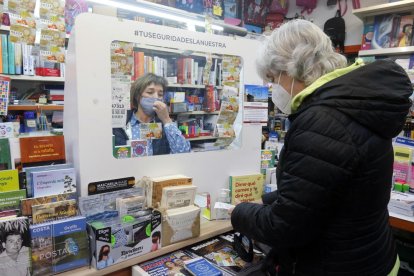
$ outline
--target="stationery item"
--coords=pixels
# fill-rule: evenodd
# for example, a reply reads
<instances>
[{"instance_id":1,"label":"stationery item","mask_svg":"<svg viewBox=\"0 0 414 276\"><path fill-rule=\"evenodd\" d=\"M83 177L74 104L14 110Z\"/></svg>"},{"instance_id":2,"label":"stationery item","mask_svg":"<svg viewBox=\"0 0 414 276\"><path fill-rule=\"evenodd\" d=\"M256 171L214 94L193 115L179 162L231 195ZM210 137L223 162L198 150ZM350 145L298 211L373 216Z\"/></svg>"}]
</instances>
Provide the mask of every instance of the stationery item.
<instances>
[{"instance_id":1,"label":"stationery item","mask_svg":"<svg viewBox=\"0 0 414 276\"><path fill-rule=\"evenodd\" d=\"M162 245L165 246L183 240L199 236L200 234L200 208L193 205L190 206L166 210L163 216L162 231L163 235L162 241Z\"/></svg>"}]
</instances>

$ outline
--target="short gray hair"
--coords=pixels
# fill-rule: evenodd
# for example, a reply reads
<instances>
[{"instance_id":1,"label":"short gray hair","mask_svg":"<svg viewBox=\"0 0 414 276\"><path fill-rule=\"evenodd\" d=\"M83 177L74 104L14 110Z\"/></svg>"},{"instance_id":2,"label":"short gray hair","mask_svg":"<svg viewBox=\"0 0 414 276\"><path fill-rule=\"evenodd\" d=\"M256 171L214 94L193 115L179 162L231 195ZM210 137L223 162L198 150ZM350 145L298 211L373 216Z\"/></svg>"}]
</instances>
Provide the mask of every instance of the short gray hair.
<instances>
[{"instance_id":1,"label":"short gray hair","mask_svg":"<svg viewBox=\"0 0 414 276\"><path fill-rule=\"evenodd\" d=\"M279 75L281 72L285 72L290 76L297 80L304 82L306 87L323 75L333 71L347 66L347 61L345 57L335 52L330 39L318 26L308 21L299 19L290 21L284 24L279 28L273 31L269 38L267 37L259 52L259 55L256 61L257 70L259 75L264 79L268 81L272 81L271 77Z\"/></svg>"}]
</instances>

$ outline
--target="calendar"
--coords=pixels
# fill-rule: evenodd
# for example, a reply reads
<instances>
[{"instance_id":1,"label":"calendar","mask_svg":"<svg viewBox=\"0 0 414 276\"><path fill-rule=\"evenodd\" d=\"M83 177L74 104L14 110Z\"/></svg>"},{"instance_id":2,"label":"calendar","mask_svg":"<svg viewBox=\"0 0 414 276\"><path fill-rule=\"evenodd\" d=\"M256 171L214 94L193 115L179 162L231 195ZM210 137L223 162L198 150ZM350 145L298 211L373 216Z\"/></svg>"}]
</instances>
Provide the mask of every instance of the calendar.
<instances>
[{"instance_id":1,"label":"calendar","mask_svg":"<svg viewBox=\"0 0 414 276\"><path fill-rule=\"evenodd\" d=\"M8 103L9 92L10 86L10 78L2 76L0 76L0 115L7 115Z\"/></svg>"}]
</instances>

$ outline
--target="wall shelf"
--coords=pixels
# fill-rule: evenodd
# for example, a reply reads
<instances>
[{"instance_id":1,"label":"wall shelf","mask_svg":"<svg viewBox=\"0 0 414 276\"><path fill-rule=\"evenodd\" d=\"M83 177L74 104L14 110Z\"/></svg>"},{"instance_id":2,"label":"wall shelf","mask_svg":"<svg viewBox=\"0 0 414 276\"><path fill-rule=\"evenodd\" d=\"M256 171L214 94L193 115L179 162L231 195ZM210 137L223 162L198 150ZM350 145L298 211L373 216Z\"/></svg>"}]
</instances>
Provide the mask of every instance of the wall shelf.
<instances>
[{"instance_id":1,"label":"wall shelf","mask_svg":"<svg viewBox=\"0 0 414 276\"><path fill-rule=\"evenodd\" d=\"M218 115L219 113L219 111L210 112L200 111L192 111L188 112L184 112L170 113L173 115L179 115L177 116L184 115Z\"/></svg>"},{"instance_id":2,"label":"wall shelf","mask_svg":"<svg viewBox=\"0 0 414 276\"><path fill-rule=\"evenodd\" d=\"M9 111L41 111L45 110L56 111L62 111L64 110L64 106L62 105L9 105L8 108Z\"/></svg>"},{"instance_id":3,"label":"wall shelf","mask_svg":"<svg viewBox=\"0 0 414 276\"><path fill-rule=\"evenodd\" d=\"M166 254L188 246L193 244L213 237L227 232L232 230L232 227L230 221L217 220L211 221L202 220L200 236L199 237L190 239L167 246L160 249L156 251L134 258L125 261L111 266L101 270L97 270L92 268L82 268L68 271L68 272L58 274L64 276L69 276L73 275L82 276L103 275L115 272L132 266L137 264Z\"/></svg>"},{"instance_id":4,"label":"wall shelf","mask_svg":"<svg viewBox=\"0 0 414 276\"><path fill-rule=\"evenodd\" d=\"M411 217L399 214L393 212L389 212L390 219L389 217L390 225L393 227L407 231L414 233L414 217Z\"/></svg>"},{"instance_id":5,"label":"wall shelf","mask_svg":"<svg viewBox=\"0 0 414 276\"><path fill-rule=\"evenodd\" d=\"M65 81L64 77L56 77L40 76L36 76L18 75L14 75L0 74L2 76L8 77L12 80L31 81L51 82L63 82Z\"/></svg>"},{"instance_id":6,"label":"wall shelf","mask_svg":"<svg viewBox=\"0 0 414 276\"><path fill-rule=\"evenodd\" d=\"M369 56L388 55L404 55L414 53L414 46L408 46L406 47L384 48L380 49L363 50L359 51L359 56Z\"/></svg>"},{"instance_id":7,"label":"wall shelf","mask_svg":"<svg viewBox=\"0 0 414 276\"><path fill-rule=\"evenodd\" d=\"M414 0L403 0L405 1L400 1L396 2L377 5L358 9L353 10L353 14L358 17L362 20L366 17L369 17L382 14L405 12L412 10L414 10Z\"/></svg>"},{"instance_id":8,"label":"wall shelf","mask_svg":"<svg viewBox=\"0 0 414 276\"><path fill-rule=\"evenodd\" d=\"M2 25L1 27L0 25L0 30L2 31L9 32L10 30L10 26L6 26ZM70 34L66 34L66 38L67 40L70 36Z\"/></svg>"},{"instance_id":9,"label":"wall shelf","mask_svg":"<svg viewBox=\"0 0 414 276\"><path fill-rule=\"evenodd\" d=\"M204 89L205 87L205 85L200 85L184 84L168 84L168 87L172 87L185 88L199 88Z\"/></svg>"},{"instance_id":10,"label":"wall shelf","mask_svg":"<svg viewBox=\"0 0 414 276\"><path fill-rule=\"evenodd\" d=\"M198 136L200 137L190 138L186 138L186 140L191 141L205 140L209 140L216 139L219 137L211 136Z\"/></svg>"}]
</instances>

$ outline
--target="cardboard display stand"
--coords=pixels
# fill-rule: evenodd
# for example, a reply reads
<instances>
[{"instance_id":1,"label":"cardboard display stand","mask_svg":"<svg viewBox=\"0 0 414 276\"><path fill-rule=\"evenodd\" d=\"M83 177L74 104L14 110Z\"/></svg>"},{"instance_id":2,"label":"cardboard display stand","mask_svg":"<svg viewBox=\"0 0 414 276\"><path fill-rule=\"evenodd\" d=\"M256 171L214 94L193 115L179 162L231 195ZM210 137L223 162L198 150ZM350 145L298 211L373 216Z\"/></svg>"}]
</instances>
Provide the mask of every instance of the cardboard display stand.
<instances>
[{"instance_id":1,"label":"cardboard display stand","mask_svg":"<svg viewBox=\"0 0 414 276\"><path fill-rule=\"evenodd\" d=\"M241 56L243 63L240 86L240 95L243 95L244 84L262 84L255 70L255 54L260 45L259 41L200 33L133 21L123 21L117 18L85 13L78 16L69 42L66 67L64 127L67 157L67 161L75 165L80 196L86 196L88 183L118 178L133 177L138 180L144 176L153 177L176 174L183 174L191 177L200 192L210 192L213 199L217 198L220 188L228 187L229 175L233 175L260 172L260 149L261 125L243 125L240 135L241 149L153 156L139 158L115 159L112 154L111 99L111 71L110 48L111 42L115 40L138 43L144 48L148 45L173 48L185 51L199 51L216 54ZM202 46L196 41L204 41Z\"/></svg>"}]
</instances>

